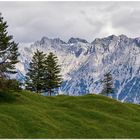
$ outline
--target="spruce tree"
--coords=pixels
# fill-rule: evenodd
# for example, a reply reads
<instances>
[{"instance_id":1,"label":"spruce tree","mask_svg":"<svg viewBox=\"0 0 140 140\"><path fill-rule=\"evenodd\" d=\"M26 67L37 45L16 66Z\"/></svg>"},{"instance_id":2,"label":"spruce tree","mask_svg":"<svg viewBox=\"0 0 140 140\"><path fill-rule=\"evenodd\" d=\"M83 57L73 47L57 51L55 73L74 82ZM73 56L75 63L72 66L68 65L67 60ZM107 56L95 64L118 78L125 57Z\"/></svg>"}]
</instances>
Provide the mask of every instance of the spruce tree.
<instances>
[{"instance_id":1,"label":"spruce tree","mask_svg":"<svg viewBox=\"0 0 140 140\"><path fill-rule=\"evenodd\" d=\"M109 72L105 74L104 73L104 78L102 82L103 84L103 89L101 93L101 94L109 96L107 95L114 93L113 84L113 80L112 76L110 72Z\"/></svg>"},{"instance_id":2,"label":"spruce tree","mask_svg":"<svg viewBox=\"0 0 140 140\"><path fill-rule=\"evenodd\" d=\"M60 65L58 65L58 60L56 56L51 52L50 52L46 59L46 73L45 77L46 81L46 91L49 93L50 97L53 91L54 90L60 87L62 80L60 73L61 69L60 70Z\"/></svg>"},{"instance_id":3,"label":"spruce tree","mask_svg":"<svg viewBox=\"0 0 140 140\"><path fill-rule=\"evenodd\" d=\"M3 21L3 17L1 16L1 12L0 14L0 79L4 78L8 76L8 74L12 74L17 72L15 70L15 65L18 61L18 57L19 55L17 46L19 45L17 44L12 40L14 36L8 35L7 28L8 26L6 21Z\"/></svg>"},{"instance_id":4,"label":"spruce tree","mask_svg":"<svg viewBox=\"0 0 140 140\"><path fill-rule=\"evenodd\" d=\"M26 81L25 83L26 89L29 89L38 93L43 92L44 86L44 78L45 68L46 54L45 54L41 51L37 50L34 54L32 60L29 65L28 73L26 75Z\"/></svg>"}]
</instances>

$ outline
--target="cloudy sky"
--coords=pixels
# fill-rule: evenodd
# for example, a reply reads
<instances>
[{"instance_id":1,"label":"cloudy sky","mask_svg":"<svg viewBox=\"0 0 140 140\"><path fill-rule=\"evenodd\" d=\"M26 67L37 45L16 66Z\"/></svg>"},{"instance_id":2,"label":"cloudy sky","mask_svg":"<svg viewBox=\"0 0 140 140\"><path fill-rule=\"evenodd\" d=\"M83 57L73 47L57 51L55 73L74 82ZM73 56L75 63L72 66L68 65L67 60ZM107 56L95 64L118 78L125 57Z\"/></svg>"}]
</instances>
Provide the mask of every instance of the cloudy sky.
<instances>
[{"instance_id":1,"label":"cloudy sky","mask_svg":"<svg viewBox=\"0 0 140 140\"><path fill-rule=\"evenodd\" d=\"M7 21L9 26L8 29L9 33L13 35L15 40L19 42L27 43L32 42L39 40L44 36L51 38L56 38L58 37L67 42L70 37L76 37L83 38L90 42L97 38L108 36L112 34L118 35L125 34L130 37L140 37L140 2L99 2L92 1L88 2L57 2L26 2L28 1L22 2L4 2L0 1L0 11L5 20Z\"/></svg>"}]
</instances>

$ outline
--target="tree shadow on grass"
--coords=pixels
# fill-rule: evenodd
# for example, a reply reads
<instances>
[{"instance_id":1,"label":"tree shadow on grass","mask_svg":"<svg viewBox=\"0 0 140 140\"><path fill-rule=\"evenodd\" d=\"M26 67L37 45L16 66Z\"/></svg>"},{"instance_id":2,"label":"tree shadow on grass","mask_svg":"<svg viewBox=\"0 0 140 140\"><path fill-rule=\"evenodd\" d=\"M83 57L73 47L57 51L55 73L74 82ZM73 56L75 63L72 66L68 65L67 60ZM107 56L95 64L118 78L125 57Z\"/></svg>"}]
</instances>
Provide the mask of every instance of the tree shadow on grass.
<instances>
[{"instance_id":1,"label":"tree shadow on grass","mask_svg":"<svg viewBox=\"0 0 140 140\"><path fill-rule=\"evenodd\" d=\"M9 103L16 102L20 96L20 94L12 92L13 91L0 91L0 103Z\"/></svg>"}]
</instances>

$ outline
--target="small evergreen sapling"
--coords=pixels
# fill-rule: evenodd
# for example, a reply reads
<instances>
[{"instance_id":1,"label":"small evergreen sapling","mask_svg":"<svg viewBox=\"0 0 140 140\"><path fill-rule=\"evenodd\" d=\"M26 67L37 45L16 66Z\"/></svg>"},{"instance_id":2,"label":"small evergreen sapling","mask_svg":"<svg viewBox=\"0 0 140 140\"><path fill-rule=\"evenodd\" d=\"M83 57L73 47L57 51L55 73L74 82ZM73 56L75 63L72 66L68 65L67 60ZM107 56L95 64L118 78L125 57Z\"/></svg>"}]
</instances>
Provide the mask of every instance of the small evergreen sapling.
<instances>
[{"instance_id":1,"label":"small evergreen sapling","mask_svg":"<svg viewBox=\"0 0 140 140\"><path fill-rule=\"evenodd\" d=\"M101 93L101 94L109 96L107 95L112 94L114 93L113 84L113 80L112 76L110 72L109 72L105 74L104 73L104 78L102 82L103 84L103 89Z\"/></svg>"}]
</instances>

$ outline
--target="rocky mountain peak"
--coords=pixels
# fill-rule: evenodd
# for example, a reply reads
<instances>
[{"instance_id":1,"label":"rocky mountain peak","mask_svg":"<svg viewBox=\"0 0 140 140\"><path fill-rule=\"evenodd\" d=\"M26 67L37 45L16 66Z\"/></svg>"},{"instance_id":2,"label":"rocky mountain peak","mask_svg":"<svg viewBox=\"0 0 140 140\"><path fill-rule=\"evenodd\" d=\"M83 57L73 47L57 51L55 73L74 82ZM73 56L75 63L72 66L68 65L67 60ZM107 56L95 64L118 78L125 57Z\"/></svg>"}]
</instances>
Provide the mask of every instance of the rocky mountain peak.
<instances>
[{"instance_id":1,"label":"rocky mountain peak","mask_svg":"<svg viewBox=\"0 0 140 140\"><path fill-rule=\"evenodd\" d=\"M87 43L87 41L83 39L77 38L73 38L73 37L69 39L68 43L63 42L61 39L57 38L51 39L44 37L36 45L34 44L27 49L24 47L20 47L20 54L21 52L20 60L21 64L17 67L18 73L18 79L25 79L20 77L25 75L21 70L21 66L23 67L23 71L27 69L28 63L31 59L32 55L36 49L40 49L46 53L53 52L58 57L60 65L62 66L62 73L64 81L60 89L61 91L70 95L79 95L89 93L100 93L102 89L102 84L99 82L102 80L104 73L111 70L112 76L113 76L115 93L112 97L119 100L127 102L140 103L140 89L139 91L140 83L140 42L140 38L130 38L124 35L117 36L113 35L103 38L97 38L91 43ZM42 47L41 43L44 43Z\"/></svg>"},{"instance_id":2,"label":"rocky mountain peak","mask_svg":"<svg viewBox=\"0 0 140 140\"><path fill-rule=\"evenodd\" d=\"M73 43L79 43L77 42L85 43L89 43L84 39L78 38L74 38L72 37L68 40L68 44Z\"/></svg>"}]
</instances>

